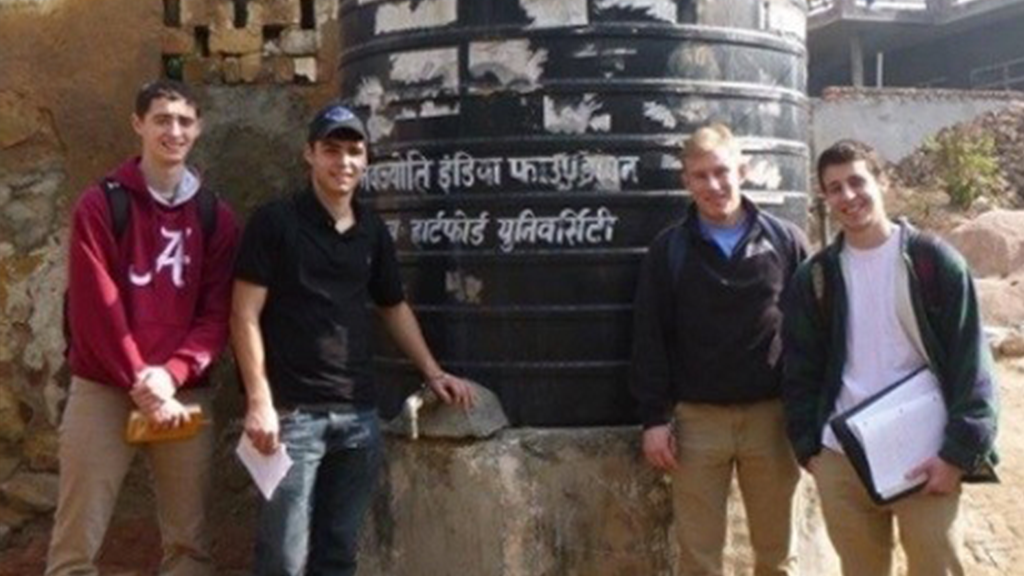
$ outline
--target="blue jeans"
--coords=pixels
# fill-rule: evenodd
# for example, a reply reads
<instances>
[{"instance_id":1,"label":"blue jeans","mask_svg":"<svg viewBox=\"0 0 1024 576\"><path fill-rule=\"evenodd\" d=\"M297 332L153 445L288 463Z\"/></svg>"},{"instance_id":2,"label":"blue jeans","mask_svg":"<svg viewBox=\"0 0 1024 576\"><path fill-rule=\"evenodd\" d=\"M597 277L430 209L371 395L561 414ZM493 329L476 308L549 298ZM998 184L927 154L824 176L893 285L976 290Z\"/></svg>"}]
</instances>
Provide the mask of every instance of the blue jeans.
<instances>
[{"instance_id":1,"label":"blue jeans","mask_svg":"<svg viewBox=\"0 0 1024 576\"><path fill-rule=\"evenodd\" d=\"M319 412L297 411L281 415L280 437L294 463L269 502L265 502L260 514L253 571L256 576L353 576L356 571L359 532L371 499L383 450L376 410L350 412Z\"/></svg>"}]
</instances>

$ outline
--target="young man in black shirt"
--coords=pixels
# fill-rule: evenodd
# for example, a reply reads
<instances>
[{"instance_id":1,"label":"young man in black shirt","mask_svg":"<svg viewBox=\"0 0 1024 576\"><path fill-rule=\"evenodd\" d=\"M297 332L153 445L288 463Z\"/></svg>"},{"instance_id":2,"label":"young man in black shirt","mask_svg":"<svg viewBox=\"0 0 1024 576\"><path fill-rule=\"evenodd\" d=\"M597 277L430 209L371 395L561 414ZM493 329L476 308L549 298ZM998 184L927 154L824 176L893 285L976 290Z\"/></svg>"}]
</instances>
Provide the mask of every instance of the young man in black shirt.
<instances>
[{"instance_id":1,"label":"young man in black shirt","mask_svg":"<svg viewBox=\"0 0 1024 576\"><path fill-rule=\"evenodd\" d=\"M354 575L358 534L373 490L381 452L371 368L371 320L366 303L372 300L388 332L442 400L468 408L474 400L469 383L443 371L427 347L414 314L404 298L393 242L380 218L354 197L369 160L364 124L346 107L331 105L319 112L310 125L305 158L310 167L310 183L303 192L267 203L253 214L247 227L237 265L231 326L234 349L248 395L245 431L259 451L270 455L283 446L295 463L260 514L254 575Z\"/></svg>"}]
</instances>

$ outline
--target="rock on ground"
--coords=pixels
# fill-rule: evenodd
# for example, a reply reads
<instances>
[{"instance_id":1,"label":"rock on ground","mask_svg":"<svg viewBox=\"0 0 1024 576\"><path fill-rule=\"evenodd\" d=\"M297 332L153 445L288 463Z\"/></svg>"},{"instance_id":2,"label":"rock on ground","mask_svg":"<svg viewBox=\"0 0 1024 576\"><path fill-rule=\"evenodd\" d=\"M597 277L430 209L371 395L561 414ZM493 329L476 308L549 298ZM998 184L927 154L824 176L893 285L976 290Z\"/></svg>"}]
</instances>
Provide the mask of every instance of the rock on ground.
<instances>
[{"instance_id":1,"label":"rock on ground","mask_svg":"<svg viewBox=\"0 0 1024 576\"><path fill-rule=\"evenodd\" d=\"M1008 278L985 278L977 279L975 283L980 303L981 312L986 325L999 326L1018 328L1024 327L1024 273Z\"/></svg>"},{"instance_id":2,"label":"rock on ground","mask_svg":"<svg viewBox=\"0 0 1024 576\"><path fill-rule=\"evenodd\" d=\"M993 210L959 226L948 234L947 239L962 253L969 263L976 277L1004 277L1024 271L1024 210Z\"/></svg>"}]
</instances>

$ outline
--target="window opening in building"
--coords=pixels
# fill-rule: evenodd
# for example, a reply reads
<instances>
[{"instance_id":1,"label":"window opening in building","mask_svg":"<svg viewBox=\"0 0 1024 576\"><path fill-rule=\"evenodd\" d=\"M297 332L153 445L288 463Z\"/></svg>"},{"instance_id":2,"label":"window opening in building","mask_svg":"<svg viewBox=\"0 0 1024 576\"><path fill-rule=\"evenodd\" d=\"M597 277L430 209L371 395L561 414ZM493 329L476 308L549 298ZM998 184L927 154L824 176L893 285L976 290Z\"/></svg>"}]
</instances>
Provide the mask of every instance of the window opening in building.
<instances>
[{"instance_id":1,"label":"window opening in building","mask_svg":"<svg viewBox=\"0 0 1024 576\"><path fill-rule=\"evenodd\" d=\"M315 0L300 0L301 18L301 29L316 29L316 21Z\"/></svg>"},{"instance_id":2,"label":"window opening in building","mask_svg":"<svg viewBox=\"0 0 1024 576\"><path fill-rule=\"evenodd\" d=\"M163 0L164 12L164 26L171 27L177 28L181 26L181 9L180 0Z\"/></svg>"},{"instance_id":3,"label":"window opening in building","mask_svg":"<svg viewBox=\"0 0 1024 576\"><path fill-rule=\"evenodd\" d=\"M248 10L248 0L232 0L234 4L234 21L233 23L235 28L245 28L248 23L248 19L249 15Z\"/></svg>"},{"instance_id":4,"label":"window opening in building","mask_svg":"<svg viewBox=\"0 0 1024 576\"><path fill-rule=\"evenodd\" d=\"M204 58L210 56L210 29L206 26L196 26L194 31L196 46L199 53Z\"/></svg>"}]
</instances>

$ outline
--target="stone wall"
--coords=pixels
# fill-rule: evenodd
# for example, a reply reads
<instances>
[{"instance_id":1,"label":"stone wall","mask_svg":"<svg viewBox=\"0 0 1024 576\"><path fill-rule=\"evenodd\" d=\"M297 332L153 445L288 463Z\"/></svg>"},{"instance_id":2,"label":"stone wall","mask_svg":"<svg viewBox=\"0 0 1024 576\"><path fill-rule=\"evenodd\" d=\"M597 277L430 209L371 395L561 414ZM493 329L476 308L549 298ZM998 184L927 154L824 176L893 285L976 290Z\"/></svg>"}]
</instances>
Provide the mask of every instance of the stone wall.
<instances>
[{"instance_id":1,"label":"stone wall","mask_svg":"<svg viewBox=\"0 0 1024 576\"><path fill-rule=\"evenodd\" d=\"M138 87L164 74L182 76L199 87L204 106L204 135L192 156L208 183L243 215L260 200L294 186L303 173L300 155L307 117L335 95L338 46L336 18L339 0L168 0L164 2L109 0L0 0L0 261L0 547L17 529L47 515L53 506L58 421L68 379L61 326L69 213L79 191L139 149L129 119ZM129 482L133 491L126 496L118 518L140 514L152 526L152 505L144 482ZM220 409L222 423L238 414L238 392L232 378L225 378ZM245 23L236 12L240 5L246 6Z\"/></svg>"},{"instance_id":2,"label":"stone wall","mask_svg":"<svg viewBox=\"0 0 1024 576\"><path fill-rule=\"evenodd\" d=\"M166 76L203 84L311 84L329 82L333 77L337 62L337 27L328 25L335 21L338 8L337 0L255 0L233 1L189 0L165 0L161 46Z\"/></svg>"},{"instance_id":3,"label":"stone wall","mask_svg":"<svg viewBox=\"0 0 1024 576\"><path fill-rule=\"evenodd\" d=\"M887 161L896 162L915 151L926 139L946 127L970 120L984 113L1003 108L1024 101L1021 93L923 89L830 88L825 90L821 98L812 99L812 124L811 145L814 152L819 152L841 138L855 138L872 145Z\"/></svg>"}]
</instances>

